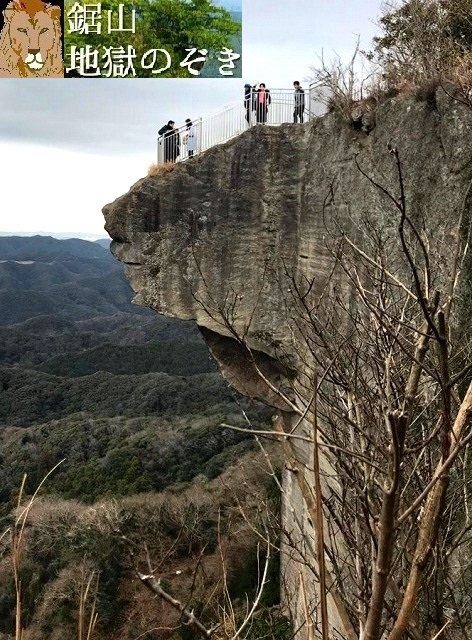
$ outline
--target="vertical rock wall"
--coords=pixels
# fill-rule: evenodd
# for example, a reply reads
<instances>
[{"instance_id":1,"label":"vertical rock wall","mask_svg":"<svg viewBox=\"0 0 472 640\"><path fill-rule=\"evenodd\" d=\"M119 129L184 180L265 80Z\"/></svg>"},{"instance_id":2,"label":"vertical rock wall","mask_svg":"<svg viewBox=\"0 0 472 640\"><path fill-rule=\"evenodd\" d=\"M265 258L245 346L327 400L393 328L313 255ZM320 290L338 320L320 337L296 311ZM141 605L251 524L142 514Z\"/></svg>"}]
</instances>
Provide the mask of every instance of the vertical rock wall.
<instances>
[{"instance_id":1,"label":"vertical rock wall","mask_svg":"<svg viewBox=\"0 0 472 640\"><path fill-rule=\"evenodd\" d=\"M440 91L433 103L399 97L385 101L377 108L375 129L368 134L350 128L339 115L331 114L305 125L257 126L231 141L175 167L165 167L155 176L144 178L119 199L104 208L107 230L113 239L112 253L126 264L126 273L136 294L136 302L170 316L196 321L224 374L239 391L267 402L279 411L288 430L295 424L294 406L306 406L310 395L311 361L294 317L293 286L311 282L313 295L321 295L333 272L333 229L348 230L362 247L363 237L357 224L368 211L386 229L396 230L395 212L358 168L393 190L397 189L390 150L394 145L400 151L409 206L444 241L456 221L472 177L472 112ZM286 601L298 625L304 622L303 609L299 597L299 569L304 563L303 554L313 558L313 528L293 470L284 471L283 521L295 544L295 550L286 542L283 559L283 576L286 581ZM346 637L345 624L330 596L329 605L333 637ZM325 452L322 459L328 493L336 484L333 459ZM300 463L312 469L312 448L302 439L295 446ZM316 562L314 572L305 570L309 603L316 602ZM301 420L295 432L310 438L310 420ZM337 275L337 285L349 297L348 279Z\"/></svg>"}]
</instances>

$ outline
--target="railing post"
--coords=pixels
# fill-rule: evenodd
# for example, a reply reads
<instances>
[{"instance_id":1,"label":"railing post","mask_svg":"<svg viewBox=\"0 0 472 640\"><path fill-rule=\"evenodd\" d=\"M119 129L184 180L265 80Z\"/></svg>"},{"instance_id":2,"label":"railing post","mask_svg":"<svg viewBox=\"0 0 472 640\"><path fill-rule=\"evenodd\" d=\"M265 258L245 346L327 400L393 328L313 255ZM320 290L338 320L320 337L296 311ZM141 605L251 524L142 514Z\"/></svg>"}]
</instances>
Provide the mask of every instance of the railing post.
<instances>
[{"instance_id":1,"label":"railing post","mask_svg":"<svg viewBox=\"0 0 472 640\"><path fill-rule=\"evenodd\" d=\"M199 154L201 151L201 145L202 141L201 139L202 133L201 128L202 118L199 118L196 123L195 127L196 133L196 154Z\"/></svg>"}]
</instances>

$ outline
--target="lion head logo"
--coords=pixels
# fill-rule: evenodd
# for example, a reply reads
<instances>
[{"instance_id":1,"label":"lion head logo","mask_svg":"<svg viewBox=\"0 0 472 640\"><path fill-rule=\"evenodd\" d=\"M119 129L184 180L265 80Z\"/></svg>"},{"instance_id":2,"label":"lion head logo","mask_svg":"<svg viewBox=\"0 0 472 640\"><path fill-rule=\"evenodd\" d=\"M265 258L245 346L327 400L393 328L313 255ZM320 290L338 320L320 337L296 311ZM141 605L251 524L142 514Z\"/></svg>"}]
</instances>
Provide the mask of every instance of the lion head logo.
<instances>
[{"instance_id":1,"label":"lion head logo","mask_svg":"<svg viewBox=\"0 0 472 640\"><path fill-rule=\"evenodd\" d=\"M61 11L59 7L44 3L42 0L14 0L8 4L4 11L5 23L0 36L0 77L64 77L62 54L60 17Z\"/></svg>"}]
</instances>

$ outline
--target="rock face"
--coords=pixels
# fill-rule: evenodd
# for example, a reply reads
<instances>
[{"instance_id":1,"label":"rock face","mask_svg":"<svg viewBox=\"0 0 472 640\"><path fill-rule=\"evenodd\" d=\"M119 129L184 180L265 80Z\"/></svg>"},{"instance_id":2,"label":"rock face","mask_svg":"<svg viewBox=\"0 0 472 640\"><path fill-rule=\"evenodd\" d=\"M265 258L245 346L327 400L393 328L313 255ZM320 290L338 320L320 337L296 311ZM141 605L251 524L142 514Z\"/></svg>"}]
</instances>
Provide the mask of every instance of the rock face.
<instances>
[{"instance_id":1,"label":"rock face","mask_svg":"<svg viewBox=\"0 0 472 640\"><path fill-rule=\"evenodd\" d=\"M113 239L112 252L122 262L136 295L135 301L170 316L196 321L224 374L239 391L265 401L282 412L287 429L294 422L294 408L309 397L310 360L300 338L301 327L294 321L294 307L290 300L296 288L310 282L310 296L321 296L332 277L334 254L333 229L348 229L361 247L364 243L359 222L372 211L384 228L397 229L399 213L365 175L398 194L398 184L391 149L398 149L403 171L404 187L412 213L444 241L463 209L472 175L472 111L439 91L434 105L400 97L385 101L376 108L375 127L356 131L334 113L304 125L258 126L227 143L138 182L126 194L104 208L107 231ZM284 528L298 531L299 541L313 536L305 504L291 472L285 472ZM329 600L332 633L346 638L346 623L333 601ZM297 592L298 576L294 554L285 564L289 593ZM301 441L296 447L298 459L311 466L311 455ZM336 273L334 283L348 295L348 276ZM303 621L302 608L295 598L289 605L296 621ZM322 461L326 471L334 467L327 455Z\"/></svg>"},{"instance_id":2,"label":"rock face","mask_svg":"<svg viewBox=\"0 0 472 640\"><path fill-rule=\"evenodd\" d=\"M388 101L379 107L376 116L377 126L369 136L352 130L333 114L302 126L256 127L228 143L215 147L189 162L176 165L172 171L145 178L134 185L129 192L105 207L106 229L113 239L112 253L127 266L127 275L136 293L135 301L166 315L193 320L214 333L232 338L232 333L218 318L221 309L231 310L236 330L242 334L250 323L248 336L251 346L274 356L282 344L290 344L291 337L280 313L287 295L279 289L286 270L309 279L315 276L320 291L331 264L331 256L326 247L326 220L334 214L330 193L335 189L347 220L373 207L379 209L379 196L355 166L354 157L369 175L393 182L393 168L387 145L396 145L401 153L409 197L414 204L442 220L444 212L457 209L469 180L472 139L470 112L441 95L437 110L432 111L426 103L398 99Z\"/></svg>"}]
</instances>

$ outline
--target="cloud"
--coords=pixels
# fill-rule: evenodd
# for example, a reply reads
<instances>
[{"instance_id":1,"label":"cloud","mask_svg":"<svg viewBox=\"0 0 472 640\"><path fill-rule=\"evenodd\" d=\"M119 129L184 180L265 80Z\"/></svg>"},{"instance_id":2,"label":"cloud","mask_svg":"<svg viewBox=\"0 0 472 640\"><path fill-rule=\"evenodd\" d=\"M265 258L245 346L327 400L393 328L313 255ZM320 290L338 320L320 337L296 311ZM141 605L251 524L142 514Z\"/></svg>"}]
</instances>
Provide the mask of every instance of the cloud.
<instances>
[{"instance_id":1,"label":"cloud","mask_svg":"<svg viewBox=\"0 0 472 640\"><path fill-rule=\"evenodd\" d=\"M150 152L154 148L158 129L171 118L183 123L186 117L194 117L214 111L224 102L228 104L239 98L240 80L207 80L198 78L189 80L157 79L128 80L124 79L81 79L28 81L7 79L0 81L0 98L3 104L0 122L0 139L6 142L19 141L94 153Z\"/></svg>"},{"instance_id":2,"label":"cloud","mask_svg":"<svg viewBox=\"0 0 472 640\"><path fill-rule=\"evenodd\" d=\"M243 7L243 79L94 79L40 80L0 79L0 152L3 162L0 185L3 231L13 231L47 229L53 231L101 231L103 223L100 210L103 205L125 191L137 179L146 174L147 166L155 160L157 130L171 118L182 125L187 117L194 119L214 113L229 105L241 103L244 82L264 81L272 88L290 87L294 79L304 82L322 49L329 60L335 50L345 60L349 59L355 46L356 34L363 33L362 45L367 48L376 31L373 22L379 12L380 0L298 0L292 3L281 0L245 0Z\"/></svg>"},{"instance_id":3,"label":"cloud","mask_svg":"<svg viewBox=\"0 0 472 640\"><path fill-rule=\"evenodd\" d=\"M41 230L91 232L104 234L102 217L100 211L103 205L112 201L146 173L149 162L147 156L135 154L124 157L81 153L54 148L17 144L0 144L0 156L6 160L2 165L0 176L0 206L2 211L1 232L8 232Z\"/></svg>"}]
</instances>

